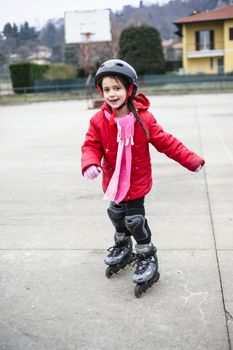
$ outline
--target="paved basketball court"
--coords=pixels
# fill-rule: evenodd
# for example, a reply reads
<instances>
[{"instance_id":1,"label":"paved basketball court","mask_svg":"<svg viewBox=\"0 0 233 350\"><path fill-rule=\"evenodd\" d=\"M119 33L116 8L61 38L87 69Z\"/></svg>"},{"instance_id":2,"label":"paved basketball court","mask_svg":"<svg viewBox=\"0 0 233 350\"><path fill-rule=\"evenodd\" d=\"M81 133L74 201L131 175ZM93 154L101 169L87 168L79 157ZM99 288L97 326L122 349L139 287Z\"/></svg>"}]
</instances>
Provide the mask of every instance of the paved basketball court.
<instances>
[{"instance_id":1,"label":"paved basketball court","mask_svg":"<svg viewBox=\"0 0 233 350\"><path fill-rule=\"evenodd\" d=\"M107 202L103 200L100 178L93 182L84 180L80 173L80 149L90 117L96 110L87 109L86 101L54 102L0 108L0 350L109 350L198 350L230 350L233 342L233 146L232 136L233 124L233 94L205 94L195 95L151 97L151 110L164 128L182 140L188 147L204 156L207 162L204 170L199 173L192 173L152 148L151 153L153 165L154 188L146 200L147 217L153 233L153 242L157 244L161 278L140 300L134 297L130 267L109 280L105 276L105 266L103 262L107 249L113 242L113 228L106 214Z\"/></svg>"}]
</instances>

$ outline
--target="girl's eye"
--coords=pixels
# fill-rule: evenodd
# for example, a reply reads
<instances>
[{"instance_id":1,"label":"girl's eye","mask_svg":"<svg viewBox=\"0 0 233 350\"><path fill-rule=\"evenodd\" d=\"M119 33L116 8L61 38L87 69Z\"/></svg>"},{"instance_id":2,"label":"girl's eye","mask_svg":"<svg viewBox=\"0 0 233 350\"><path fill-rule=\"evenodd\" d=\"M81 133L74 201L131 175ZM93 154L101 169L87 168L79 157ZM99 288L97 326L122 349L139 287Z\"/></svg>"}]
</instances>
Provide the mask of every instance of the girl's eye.
<instances>
[{"instance_id":1,"label":"girl's eye","mask_svg":"<svg viewBox=\"0 0 233 350\"><path fill-rule=\"evenodd\" d=\"M120 86L116 86L112 89L115 91L117 91L121 90L121 87Z\"/></svg>"},{"instance_id":2,"label":"girl's eye","mask_svg":"<svg viewBox=\"0 0 233 350\"><path fill-rule=\"evenodd\" d=\"M117 91L121 90L123 88L120 86L114 86L112 89L112 90ZM103 92L105 93L109 93L110 92L110 88L103 88Z\"/></svg>"}]
</instances>

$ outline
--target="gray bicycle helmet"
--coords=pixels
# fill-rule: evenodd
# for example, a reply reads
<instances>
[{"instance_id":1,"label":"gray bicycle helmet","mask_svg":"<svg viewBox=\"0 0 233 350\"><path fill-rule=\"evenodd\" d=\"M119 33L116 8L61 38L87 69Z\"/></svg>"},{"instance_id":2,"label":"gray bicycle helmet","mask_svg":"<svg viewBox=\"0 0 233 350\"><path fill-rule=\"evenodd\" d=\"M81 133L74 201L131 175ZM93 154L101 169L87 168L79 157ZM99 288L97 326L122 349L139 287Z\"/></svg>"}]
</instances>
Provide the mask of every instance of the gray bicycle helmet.
<instances>
[{"instance_id":1,"label":"gray bicycle helmet","mask_svg":"<svg viewBox=\"0 0 233 350\"><path fill-rule=\"evenodd\" d=\"M137 84L138 78L137 74L133 67L126 62L122 60L118 59L110 59L112 60L108 60L101 64L101 65L97 71L95 77L95 84L98 89L100 88L98 84L99 79L104 76L110 74L115 75L119 75L129 80L132 85L133 83L133 89L135 93L137 89Z\"/></svg>"}]
</instances>

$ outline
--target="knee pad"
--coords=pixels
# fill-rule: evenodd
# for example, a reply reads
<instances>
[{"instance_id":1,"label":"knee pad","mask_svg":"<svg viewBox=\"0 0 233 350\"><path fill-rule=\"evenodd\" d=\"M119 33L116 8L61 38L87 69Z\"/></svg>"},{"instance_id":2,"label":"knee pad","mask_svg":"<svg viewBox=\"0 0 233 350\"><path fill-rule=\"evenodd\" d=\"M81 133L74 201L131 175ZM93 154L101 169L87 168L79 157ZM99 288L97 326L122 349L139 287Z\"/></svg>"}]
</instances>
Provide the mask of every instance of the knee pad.
<instances>
[{"instance_id":1,"label":"knee pad","mask_svg":"<svg viewBox=\"0 0 233 350\"><path fill-rule=\"evenodd\" d=\"M133 215L129 216L126 216L125 219L126 226L127 228L131 233L136 241L139 242L144 241L150 239L151 235L150 229L149 228L147 224L147 221L143 215Z\"/></svg>"},{"instance_id":2,"label":"knee pad","mask_svg":"<svg viewBox=\"0 0 233 350\"><path fill-rule=\"evenodd\" d=\"M120 205L114 204L116 203L111 202L109 208L107 209L108 215L112 223L118 232L124 232L125 230L125 208Z\"/></svg>"}]
</instances>

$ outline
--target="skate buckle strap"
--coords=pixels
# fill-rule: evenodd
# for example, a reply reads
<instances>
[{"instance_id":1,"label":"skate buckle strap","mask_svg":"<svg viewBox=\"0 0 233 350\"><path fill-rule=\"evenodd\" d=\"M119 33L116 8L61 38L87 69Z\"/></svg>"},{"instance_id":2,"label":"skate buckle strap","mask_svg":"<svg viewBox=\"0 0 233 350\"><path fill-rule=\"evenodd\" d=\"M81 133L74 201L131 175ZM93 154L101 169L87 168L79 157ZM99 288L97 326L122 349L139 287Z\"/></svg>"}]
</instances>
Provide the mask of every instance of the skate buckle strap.
<instances>
[{"instance_id":1,"label":"skate buckle strap","mask_svg":"<svg viewBox=\"0 0 233 350\"><path fill-rule=\"evenodd\" d=\"M116 253L121 251L121 247L120 249L119 245L115 245L113 246L112 246L106 250L109 251L111 255L116 254Z\"/></svg>"},{"instance_id":2,"label":"skate buckle strap","mask_svg":"<svg viewBox=\"0 0 233 350\"><path fill-rule=\"evenodd\" d=\"M152 263L156 265L156 260L153 260L151 259L152 257L145 258L143 255L137 254L136 259L133 264L133 268L136 264L136 267L135 272L138 273L143 274L147 269L150 263Z\"/></svg>"}]
</instances>

